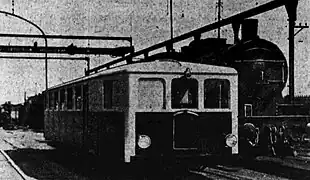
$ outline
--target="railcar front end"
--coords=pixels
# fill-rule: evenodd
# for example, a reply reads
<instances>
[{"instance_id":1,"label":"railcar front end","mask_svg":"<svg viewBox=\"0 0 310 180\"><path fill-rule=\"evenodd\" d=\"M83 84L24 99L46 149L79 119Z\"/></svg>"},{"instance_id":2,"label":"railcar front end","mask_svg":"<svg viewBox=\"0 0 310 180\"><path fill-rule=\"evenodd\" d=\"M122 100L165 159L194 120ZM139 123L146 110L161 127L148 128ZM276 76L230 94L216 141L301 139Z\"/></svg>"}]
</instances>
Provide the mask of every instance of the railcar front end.
<instances>
[{"instance_id":1,"label":"railcar front end","mask_svg":"<svg viewBox=\"0 0 310 180\"><path fill-rule=\"evenodd\" d=\"M133 159L147 158L156 158L160 157L167 158L190 157L197 156L238 154L238 121L237 116L238 112L237 95L237 72L231 68L203 65L190 63L160 62L155 61L144 67L144 72L134 72L129 75L129 109L127 122L125 122L125 161L129 162ZM156 66L151 66L152 63L157 63Z\"/></svg>"}]
</instances>

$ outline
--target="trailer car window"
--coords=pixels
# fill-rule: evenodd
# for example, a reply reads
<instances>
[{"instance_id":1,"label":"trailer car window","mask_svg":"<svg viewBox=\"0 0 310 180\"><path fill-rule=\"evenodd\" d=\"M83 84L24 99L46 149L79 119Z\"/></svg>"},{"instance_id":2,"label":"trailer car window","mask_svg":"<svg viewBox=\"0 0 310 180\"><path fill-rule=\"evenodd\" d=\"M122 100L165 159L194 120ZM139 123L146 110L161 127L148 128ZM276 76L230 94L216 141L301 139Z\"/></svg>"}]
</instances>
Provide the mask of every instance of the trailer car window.
<instances>
[{"instance_id":1,"label":"trailer car window","mask_svg":"<svg viewBox=\"0 0 310 180\"><path fill-rule=\"evenodd\" d=\"M153 79L139 79L138 92L138 107L141 109L164 108L164 101L165 91L164 80L162 79L155 78Z\"/></svg>"},{"instance_id":2,"label":"trailer car window","mask_svg":"<svg viewBox=\"0 0 310 180\"><path fill-rule=\"evenodd\" d=\"M80 110L82 107L82 93L81 88L83 87L79 86L76 86L75 89L75 105L77 110Z\"/></svg>"},{"instance_id":3,"label":"trailer car window","mask_svg":"<svg viewBox=\"0 0 310 180\"><path fill-rule=\"evenodd\" d=\"M49 92L49 107L48 105L49 109L53 109L53 92Z\"/></svg>"},{"instance_id":4,"label":"trailer car window","mask_svg":"<svg viewBox=\"0 0 310 180\"><path fill-rule=\"evenodd\" d=\"M67 89L67 108L69 109L73 109L73 90L71 87Z\"/></svg>"},{"instance_id":5,"label":"trailer car window","mask_svg":"<svg viewBox=\"0 0 310 180\"><path fill-rule=\"evenodd\" d=\"M177 78L172 80L172 108L198 108L198 81L195 79L183 77L179 78Z\"/></svg>"},{"instance_id":6,"label":"trailer car window","mask_svg":"<svg viewBox=\"0 0 310 180\"><path fill-rule=\"evenodd\" d=\"M82 100L83 101L82 104L83 104L82 107L85 112L86 110L87 112L89 103L88 98L89 98L88 95L88 84L84 84L82 87L83 92L82 97L83 97Z\"/></svg>"},{"instance_id":7,"label":"trailer car window","mask_svg":"<svg viewBox=\"0 0 310 180\"><path fill-rule=\"evenodd\" d=\"M59 102L58 91L55 91L54 94L54 109L57 110L59 109Z\"/></svg>"},{"instance_id":8,"label":"trailer car window","mask_svg":"<svg viewBox=\"0 0 310 180\"><path fill-rule=\"evenodd\" d=\"M230 85L228 80L220 79L208 79L204 81L204 107L207 108L229 108L229 97Z\"/></svg>"},{"instance_id":9,"label":"trailer car window","mask_svg":"<svg viewBox=\"0 0 310 180\"><path fill-rule=\"evenodd\" d=\"M60 108L61 110L65 110L65 91L66 90L62 89L60 91Z\"/></svg>"}]
</instances>

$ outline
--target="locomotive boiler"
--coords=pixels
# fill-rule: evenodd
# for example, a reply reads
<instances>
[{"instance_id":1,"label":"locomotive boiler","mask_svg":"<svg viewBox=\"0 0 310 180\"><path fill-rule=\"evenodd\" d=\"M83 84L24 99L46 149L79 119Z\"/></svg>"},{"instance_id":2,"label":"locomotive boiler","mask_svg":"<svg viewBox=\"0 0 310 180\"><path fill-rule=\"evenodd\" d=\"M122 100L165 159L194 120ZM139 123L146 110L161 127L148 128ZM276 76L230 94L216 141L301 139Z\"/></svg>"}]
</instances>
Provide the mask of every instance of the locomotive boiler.
<instances>
[{"instance_id":1,"label":"locomotive boiler","mask_svg":"<svg viewBox=\"0 0 310 180\"><path fill-rule=\"evenodd\" d=\"M225 39L214 38L200 39L199 35L186 47L181 48L183 57L192 57L191 59L198 63L209 64L232 67L238 71L239 78L238 82L239 94L239 118L241 119L246 116L272 116L276 115L276 104L283 101L282 91L284 88L287 81L288 73L287 63L284 55L277 45L267 40L259 38L258 33L258 19L247 19L240 23L234 23L233 26L235 40L235 44L227 44ZM241 39L238 37L240 25L242 25L241 35Z\"/></svg>"}]
</instances>

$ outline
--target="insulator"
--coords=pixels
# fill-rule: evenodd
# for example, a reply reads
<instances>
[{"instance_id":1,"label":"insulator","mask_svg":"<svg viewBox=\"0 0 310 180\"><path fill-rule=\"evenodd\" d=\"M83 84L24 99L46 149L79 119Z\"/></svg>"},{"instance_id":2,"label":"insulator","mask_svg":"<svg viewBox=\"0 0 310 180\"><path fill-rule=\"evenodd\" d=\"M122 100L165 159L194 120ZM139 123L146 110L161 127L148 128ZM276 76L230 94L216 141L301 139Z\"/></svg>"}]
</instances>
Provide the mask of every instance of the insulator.
<instances>
[{"instance_id":1,"label":"insulator","mask_svg":"<svg viewBox=\"0 0 310 180\"><path fill-rule=\"evenodd\" d=\"M12 0L12 14L14 14L14 0Z\"/></svg>"}]
</instances>

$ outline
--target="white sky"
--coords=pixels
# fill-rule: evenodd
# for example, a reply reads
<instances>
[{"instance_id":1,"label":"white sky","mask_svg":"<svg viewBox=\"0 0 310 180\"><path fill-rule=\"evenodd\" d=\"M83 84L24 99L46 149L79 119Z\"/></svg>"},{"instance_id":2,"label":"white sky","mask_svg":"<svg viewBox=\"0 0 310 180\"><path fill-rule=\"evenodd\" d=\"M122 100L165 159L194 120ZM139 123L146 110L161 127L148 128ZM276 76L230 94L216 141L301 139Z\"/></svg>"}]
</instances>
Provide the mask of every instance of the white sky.
<instances>
[{"instance_id":1,"label":"white sky","mask_svg":"<svg viewBox=\"0 0 310 180\"><path fill-rule=\"evenodd\" d=\"M124 36L132 36L136 50L147 47L170 38L170 26L167 6L168 0L77 0L73 1L67 0L15 0L14 10L16 14L32 21L41 27L46 34L83 35ZM40 92L45 89L44 61L24 60L12 60L0 59L0 104L9 100L15 103L22 102L25 90L29 96ZM216 0L174 0L174 34L179 35L215 21L216 14L215 7ZM259 20L259 36L277 44L288 59L287 16L284 6L275 10L256 16ZM310 53L308 49L310 36L309 29L304 29L295 38L295 80L296 84L295 91L297 95L309 95L309 81ZM84 75L85 62L49 61L49 84L53 85ZM17 19L0 14L0 33L22 33L41 34L38 30L32 26ZM221 15L225 18L269 1L270 0L223 0L223 11ZM310 24L310 5L309 0L299 0L297 23L301 22ZM32 45L36 40L40 47L45 43L41 39L0 38L0 45ZM0 0L0 10L12 13L12 0ZM117 43L111 42L90 42L90 46L111 47L119 46L128 44ZM227 42L232 43L232 28L228 26L222 29L222 37L228 37ZM92 57L91 65L94 67L105 62L108 57ZM57 40L49 41L49 45L58 46L67 46L73 41ZM74 41L74 44L88 47L88 41ZM216 32L212 31L204 34L204 37L216 36ZM177 46L180 47L185 45L190 41L186 41Z\"/></svg>"}]
</instances>

